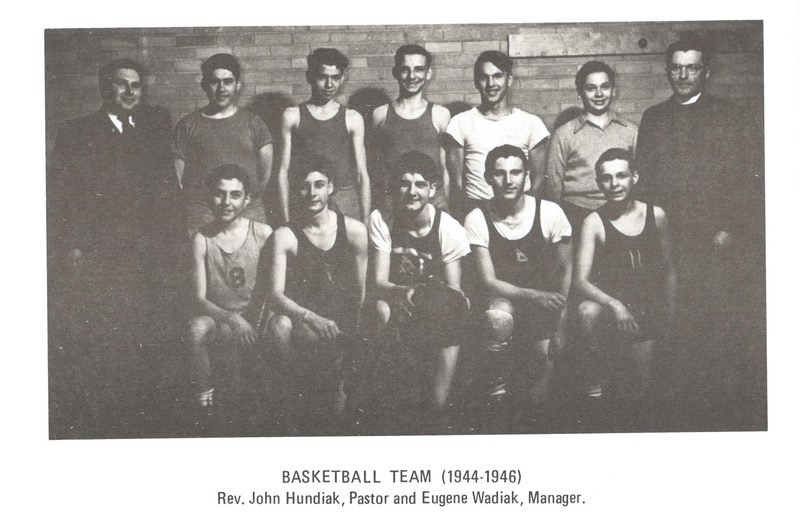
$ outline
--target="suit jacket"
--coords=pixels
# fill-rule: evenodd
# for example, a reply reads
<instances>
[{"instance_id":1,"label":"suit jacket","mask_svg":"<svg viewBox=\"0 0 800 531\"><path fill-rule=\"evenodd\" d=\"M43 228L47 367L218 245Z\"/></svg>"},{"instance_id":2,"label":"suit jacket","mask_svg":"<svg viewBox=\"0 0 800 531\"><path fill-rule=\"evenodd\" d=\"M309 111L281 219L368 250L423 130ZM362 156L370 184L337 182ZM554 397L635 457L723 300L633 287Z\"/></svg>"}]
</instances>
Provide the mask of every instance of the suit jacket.
<instances>
[{"instance_id":1,"label":"suit jacket","mask_svg":"<svg viewBox=\"0 0 800 531\"><path fill-rule=\"evenodd\" d=\"M666 208L679 247L683 248L699 245L707 247L712 234L718 231L739 232L748 221L746 214L752 213L758 222L759 213L755 211L763 184L755 169L754 158L759 149L756 130L758 122L733 103L703 92L694 104L684 106L672 99L648 108L642 116L637 144L636 165L640 178L637 196Z\"/></svg>"},{"instance_id":2,"label":"suit jacket","mask_svg":"<svg viewBox=\"0 0 800 531\"><path fill-rule=\"evenodd\" d=\"M123 135L119 132L104 110L68 122L59 129L56 139L53 163L48 174L48 225L51 249L64 251L77 248L83 251L98 250L130 249L159 235L170 213L177 211L177 185L169 151L170 124L164 114L144 109L134 114L135 129Z\"/></svg>"}]
</instances>

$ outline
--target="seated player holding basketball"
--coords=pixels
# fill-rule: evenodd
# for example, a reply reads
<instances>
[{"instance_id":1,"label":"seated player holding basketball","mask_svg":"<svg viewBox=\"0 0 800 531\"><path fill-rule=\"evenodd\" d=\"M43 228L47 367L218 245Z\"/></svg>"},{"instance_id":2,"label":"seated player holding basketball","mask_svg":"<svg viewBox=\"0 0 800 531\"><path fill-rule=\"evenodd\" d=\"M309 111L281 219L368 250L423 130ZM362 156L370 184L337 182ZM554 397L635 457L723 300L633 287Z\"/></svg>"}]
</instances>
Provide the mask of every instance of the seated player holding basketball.
<instances>
[{"instance_id":1,"label":"seated player holding basketball","mask_svg":"<svg viewBox=\"0 0 800 531\"><path fill-rule=\"evenodd\" d=\"M579 329L588 350L588 395L598 397L602 394L605 365L603 357L614 352L620 353L624 356L615 360L632 362L635 368L633 387L634 395L646 391L650 384L655 342L670 329L675 305L676 281L665 212L659 207L636 200L633 193L638 177L632 166L630 152L614 147L604 152L595 164L596 180L608 203L585 218L575 260L573 284L576 296L583 299L578 308Z\"/></svg>"},{"instance_id":2,"label":"seated player holding basketball","mask_svg":"<svg viewBox=\"0 0 800 531\"><path fill-rule=\"evenodd\" d=\"M439 170L432 157L417 151L411 151L401 155L397 160L391 176L395 196L393 211L377 209L370 215L368 227L371 253L371 267L370 280L374 284L378 298L376 305L379 329L385 330L390 320L398 324L409 309L412 314L406 321L402 340L406 346L427 354L433 351L433 366L431 403L435 411L446 405L453 379L464 322L449 322L449 294L455 293L455 305L462 299L465 311L467 306L466 300L460 292L461 274L461 259L469 253L469 246L463 227L449 215L430 204L441 181ZM432 292L426 289L414 291L419 284L434 286L438 283L449 288L440 291L441 297L438 305L427 296Z\"/></svg>"},{"instance_id":3,"label":"seated player holding basketball","mask_svg":"<svg viewBox=\"0 0 800 531\"><path fill-rule=\"evenodd\" d=\"M276 230L267 251L269 271L267 292L270 315L267 322L267 334L277 352L278 369L285 385L309 387L309 372L333 373L333 378L326 380L325 384L332 384L332 391L321 398L338 414L344 409L345 398L341 373L342 351L332 342L344 334L352 336L358 332L365 291L367 262L367 230L363 223L330 209L329 202L334 192L333 169L330 161L320 156L311 156L293 171L289 186L298 207L294 219Z\"/></svg>"},{"instance_id":4,"label":"seated player holding basketball","mask_svg":"<svg viewBox=\"0 0 800 531\"><path fill-rule=\"evenodd\" d=\"M512 375L521 376L520 389L529 389L536 404L546 398L555 354L563 348L566 329L566 300L570 284L572 263L571 228L563 211L557 204L525 194L524 190L529 171L529 162L523 150L516 146L504 145L493 149L487 154L484 175L493 192L492 200L467 214L465 225L478 273L482 327L487 343L487 351L504 352L513 334L515 346L512 356L492 357L490 373L498 378L489 393L505 394L504 379ZM532 389L528 387L532 378L531 369L537 366L544 368Z\"/></svg>"},{"instance_id":5,"label":"seated player holding basketball","mask_svg":"<svg viewBox=\"0 0 800 531\"><path fill-rule=\"evenodd\" d=\"M202 407L213 406L214 382L212 367L218 366L231 373L240 363L237 347L252 348L257 340L256 330L243 314L248 307L255 282L261 250L272 231L270 226L241 216L250 201L249 179L244 169L235 165L223 165L212 171L206 182L210 199L209 203L215 217L214 221L201 228L192 238L192 274L193 294L197 310L188 327L188 339L190 351L191 380L197 391L197 403Z\"/></svg>"}]
</instances>

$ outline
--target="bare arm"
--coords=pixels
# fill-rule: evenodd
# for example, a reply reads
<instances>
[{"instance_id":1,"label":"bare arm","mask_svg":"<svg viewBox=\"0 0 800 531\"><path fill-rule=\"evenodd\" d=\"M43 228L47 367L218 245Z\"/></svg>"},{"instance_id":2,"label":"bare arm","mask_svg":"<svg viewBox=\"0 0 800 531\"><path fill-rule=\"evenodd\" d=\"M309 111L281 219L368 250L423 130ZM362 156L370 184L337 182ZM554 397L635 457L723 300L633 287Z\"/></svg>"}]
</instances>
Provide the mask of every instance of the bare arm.
<instances>
[{"instance_id":1,"label":"bare arm","mask_svg":"<svg viewBox=\"0 0 800 531\"><path fill-rule=\"evenodd\" d=\"M460 290L461 288L461 275L462 271L461 264L461 259L459 259L443 264L443 271L445 282L449 287Z\"/></svg>"},{"instance_id":2,"label":"bare arm","mask_svg":"<svg viewBox=\"0 0 800 531\"><path fill-rule=\"evenodd\" d=\"M348 109L346 116L346 122L348 130L350 134L357 172L357 184L362 212L362 222L366 223L370 213L371 201L370 179L367 171L366 152L364 141L364 130L365 130L363 118L356 110Z\"/></svg>"},{"instance_id":3,"label":"bare arm","mask_svg":"<svg viewBox=\"0 0 800 531\"><path fill-rule=\"evenodd\" d=\"M572 244L571 237L554 244L556 253L556 270L555 274L558 282L558 293L564 297L565 303L560 312L560 316L553 337L551 338L550 351L563 349L566 340L567 324L568 320L567 316L568 306L566 303L569 293L572 276Z\"/></svg>"},{"instance_id":4,"label":"bare arm","mask_svg":"<svg viewBox=\"0 0 800 531\"><path fill-rule=\"evenodd\" d=\"M346 218L346 227L351 251L355 259L357 288L358 292L357 308L355 328L356 330L360 329L362 313L366 290L366 280L368 261L368 239L367 230L363 223L353 219Z\"/></svg>"},{"instance_id":5,"label":"bare arm","mask_svg":"<svg viewBox=\"0 0 800 531\"><path fill-rule=\"evenodd\" d=\"M258 189L253 192L259 196L263 196L272 173L273 151L273 146L271 143L262 147L258 152L259 180Z\"/></svg>"},{"instance_id":6,"label":"bare arm","mask_svg":"<svg viewBox=\"0 0 800 531\"><path fill-rule=\"evenodd\" d=\"M464 191L463 175L464 173L464 147L457 143L452 136L445 134L444 140L444 144L446 151L446 167L448 171L451 185L458 194L463 197Z\"/></svg>"},{"instance_id":7,"label":"bare arm","mask_svg":"<svg viewBox=\"0 0 800 531\"><path fill-rule=\"evenodd\" d=\"M530 150L528 156L530 163L531 193L538 196L542 191L544 181L546 157L549 137L542 140Z\"/></svg>"},{"instance_id":8,"label":"bare arm","mask_svg":"<svg viewBox=\"0 0 800 531\"><path fill-rule=\"evenodd\" d=\"M445 198L449 204L450 193L451 195L450 182L450 173L447 167L447 153L444 144L444 134L451 118L450 112L446 107L439 105L433 105L432 116L434 126L440 136L439 157L439 166L442 172L442 185Z\"/></svg>"},{"instance_id":9,"label":"bare arm","mask_svg":"<svg viewBox=\"0 0 800 531\"><path fill-rule=\"evenodd\" d=\"M296 256L298 243L292 231L287 227L281 227L274 234L268 249L268 258L271 264L270 275L268 281L268 289L270 305L275 313L288 316L293 323L305 323L315 334L324 339L331 339L341 334L341 330L335 322L319 315L299 305L285 294L288 262L288 256Z\"/></svg>"},{"instance_id":10,"label":"bare arm","mask_svg":"<svg viewBox=\"0 0 800 531\"><path fill-rule=\"evenodd\" d=\"M277 181L277 185L282 221L289 221L289 192L288 177L290 166L292 147L292 133L299 123L299 108L295 107L289 107L283 112L281 127L282 149L280 163L278 170Z\"/></svg>"},{"instance_id":11,"label":"bare arm","mask_svg":"<svg viewBox=\"0 0 800 531\"><path fill-rule=\"evenodd\" d=\"M664 297L667 314L666 317L666 326L667 330L671 330L675 315L676 307L678 280L672 249L666 213L660 207L654 207L654 212L658 234L665 266L665 290Z\"/></svg>"}]
</instances>

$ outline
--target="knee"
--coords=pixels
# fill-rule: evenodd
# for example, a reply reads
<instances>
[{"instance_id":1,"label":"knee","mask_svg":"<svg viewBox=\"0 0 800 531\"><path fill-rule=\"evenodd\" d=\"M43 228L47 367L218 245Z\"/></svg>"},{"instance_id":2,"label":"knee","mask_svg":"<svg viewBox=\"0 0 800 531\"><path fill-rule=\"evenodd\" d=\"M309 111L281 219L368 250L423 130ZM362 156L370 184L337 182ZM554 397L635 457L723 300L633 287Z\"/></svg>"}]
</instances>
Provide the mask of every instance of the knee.
<instances>
[{"instance_id":1,"label":"knee","mask_svg":"<svg viewBox=\"0 0 800 531\"><path fill-rule=\"evenodd\" d=\"M277 341L281 342L290 340L293 328L293 324L290 318L284 315L275 315L269 320L268 327L270 337Z\"/></svg>"},{"instance_id":2,"label":"knee","mask_svg":"<svg viewBox=\"0 0 800 531\"><path fill-rule=\"evenodd\" d=\"M375 306L375 315L377 324L381 327L386 326L390 319L391 315L391 309L388 303L382 300L377 300Z\"/></svg>"},{"instance_id":3,"label":"knee","mask_svg":"<svg viewBox=\"0 0 800 531\"><path fill-rule=\"evenodd\" d=\"M187 329L187 335L190 345L196 346L210 343L213 339L215 331L215 322L210 318L206 316L194 317L188 324Z\"/></svg>"},{"instance_id":4,"label":"knee","mask_svg":"<svg viewBox=\"0 0 800 531\"><path fill-rule=\"evenodd\" d=\"M593 301L584 300L578 305L577 312L577 319L582 330L587 331L593 331L602 316L602 307Z\"/></svg>"},{"instance_id":5,"label":"knee","mask_svg":"<svg viewBox=\"0 0 800 531\"><path fill-rule=\"evenodd\" d=\"M508 343L512 336L514 328L514 319L511 313L505 309L491 308L482 313L482 326L485 338L486 348L490 350L500 350Z\"/></svg>"}]
</instances>

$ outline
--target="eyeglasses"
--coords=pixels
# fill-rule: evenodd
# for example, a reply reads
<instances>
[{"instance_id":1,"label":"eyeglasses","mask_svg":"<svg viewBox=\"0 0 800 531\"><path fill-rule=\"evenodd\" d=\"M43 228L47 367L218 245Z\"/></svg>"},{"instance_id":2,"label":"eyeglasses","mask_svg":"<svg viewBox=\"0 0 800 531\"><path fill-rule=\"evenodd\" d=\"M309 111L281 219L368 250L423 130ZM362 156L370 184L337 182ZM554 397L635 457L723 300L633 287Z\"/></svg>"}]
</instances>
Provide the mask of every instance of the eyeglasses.
<instances>
[{"instance_id":1,"label":"eyeglasses","mask_svg":"<svg viewBox=\"0 0 800 531\"><path fill-rule=\"evenodd\" d=\"M667 66L667 72L671 75L678 75L681 73L682 69L686 69L687 74L691 76L697 75L700 71L705 69L705 66L701 64L691 64L683 65L675 63Z\"/></svg>"}]
</instances>

